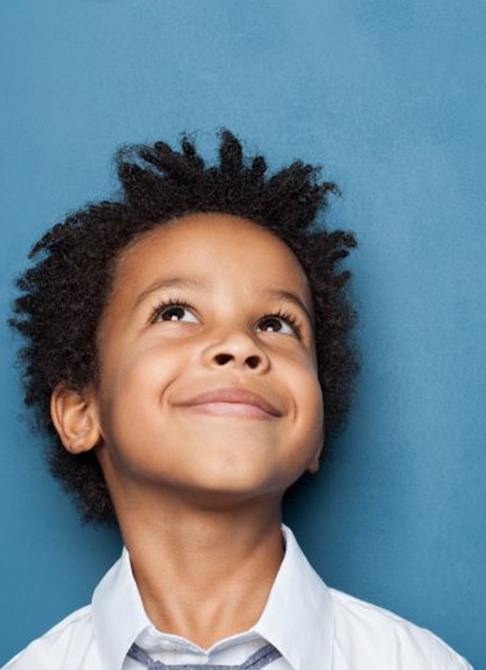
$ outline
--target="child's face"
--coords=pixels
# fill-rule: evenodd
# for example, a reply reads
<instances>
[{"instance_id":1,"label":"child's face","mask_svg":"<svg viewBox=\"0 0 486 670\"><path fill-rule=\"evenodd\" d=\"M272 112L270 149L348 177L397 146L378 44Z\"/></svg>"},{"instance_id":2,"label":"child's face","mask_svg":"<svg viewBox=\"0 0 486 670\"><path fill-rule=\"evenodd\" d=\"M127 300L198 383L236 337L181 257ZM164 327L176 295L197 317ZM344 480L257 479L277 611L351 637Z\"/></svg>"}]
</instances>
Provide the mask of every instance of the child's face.
<instances>
[{"instance_id":1,"label":"child's face","mask_svg":"<svg viewBox=\"0 0 486 670\"><path fill-rule=\"evenodd\" d=\"M248 220L229 215L212 213L186 216L152 230L124 252L118 263L113 295L100 327L101 382L97 402L97 418L104 443L97 452L116 505L116 492L137 485L148 488L154 485L176 487L181 494L221 493L244 496L282 494L306 469L315 472L323 441L323 399L318 379L313 329L305 311L286 299L273 297L265 290L284 290L295 294L311 313L313 305L306 275L293 253L280 239ZM280 416L219 415L178 404L201 392L229 386L244 387L265 397L280 411ZM165 299L184 300L191 307L167 307L151 320L152 310ZM295 317L301 328L301 337L284 318L267 316L281 308ZM170 278L184 278L196 283L192 285L147 289Z\"/></svg>"}]
</instances>

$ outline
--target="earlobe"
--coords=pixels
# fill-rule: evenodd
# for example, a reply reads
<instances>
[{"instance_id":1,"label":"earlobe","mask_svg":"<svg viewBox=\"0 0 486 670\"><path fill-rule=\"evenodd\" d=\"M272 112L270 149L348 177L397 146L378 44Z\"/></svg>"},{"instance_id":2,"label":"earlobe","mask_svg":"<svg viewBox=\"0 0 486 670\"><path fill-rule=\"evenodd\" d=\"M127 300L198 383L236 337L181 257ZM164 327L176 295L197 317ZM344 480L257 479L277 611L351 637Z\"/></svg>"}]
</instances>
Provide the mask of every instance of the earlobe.
<instances>
[{"instance_id":1,"label":"earlobe","mask_svg":"<svg viewBox=\"0 0 486 670\"><path fill-rule=\"evenodd\" d=\"M307 469L309 473L314 474L318 472L320 464L320 459L324 446L324 442L323 442L320 447L318 452L315 456L313 460Z\"/></svg>"},{"instance_id":2,"label":"earlobe","mask_svg":"<svg viewBox=\"0 0 486 670\"><path fill-rule=\"evenodd\" d=\"M50 410L53 423L66 450L74 454L90 450L97 444L101 435L93 396L68 388L62 381L55 388L51 395Z\"/></svg>"}]
</instances>

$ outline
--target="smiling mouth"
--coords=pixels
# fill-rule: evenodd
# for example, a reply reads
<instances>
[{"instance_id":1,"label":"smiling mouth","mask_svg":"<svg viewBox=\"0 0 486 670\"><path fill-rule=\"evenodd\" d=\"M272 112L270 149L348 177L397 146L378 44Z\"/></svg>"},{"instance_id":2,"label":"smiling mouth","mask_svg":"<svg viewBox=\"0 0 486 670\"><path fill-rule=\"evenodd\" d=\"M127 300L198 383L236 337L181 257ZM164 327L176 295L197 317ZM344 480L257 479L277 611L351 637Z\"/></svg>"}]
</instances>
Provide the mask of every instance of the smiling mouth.
<instances>
[{"instance_id":1,"label":"smiling mouth","mask_svg":"<svg viewBox=\"0 0 486 670\"><path fill-rule=\"evenodd\" d=\"M188 410L194 413L217 416L266 419L275 419L275 415L269 413L258 406L246 403L234 402L213 401L211 402L182 406L183 409Z\"/></svg>"}]
</instances>

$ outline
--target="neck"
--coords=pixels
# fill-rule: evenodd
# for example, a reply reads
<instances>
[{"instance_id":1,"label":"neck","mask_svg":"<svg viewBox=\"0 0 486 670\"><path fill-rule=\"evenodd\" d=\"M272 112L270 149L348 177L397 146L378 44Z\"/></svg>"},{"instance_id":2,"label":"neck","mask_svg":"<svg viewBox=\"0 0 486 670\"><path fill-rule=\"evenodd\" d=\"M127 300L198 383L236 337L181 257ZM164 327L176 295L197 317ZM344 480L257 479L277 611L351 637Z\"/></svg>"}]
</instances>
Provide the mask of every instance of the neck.
<instances>
[{"instance_id":1,"label":"neck","mask_svg":"<svg viewBox=\"0 0 486 670\"><path fill-rule=\"evenodd\" d=\"M184 637L206 649L222 638L246 631L256 623L264 608L284 555L284 548L281 530L281 499L261 499L225 508L183 503L180 499L173 500L168 495L161 504L144 500L142 504L129 504L122 510L117 509L122 536L130 555L132 569L147 615L158 630Z\"/></svg>"}]
</instances>

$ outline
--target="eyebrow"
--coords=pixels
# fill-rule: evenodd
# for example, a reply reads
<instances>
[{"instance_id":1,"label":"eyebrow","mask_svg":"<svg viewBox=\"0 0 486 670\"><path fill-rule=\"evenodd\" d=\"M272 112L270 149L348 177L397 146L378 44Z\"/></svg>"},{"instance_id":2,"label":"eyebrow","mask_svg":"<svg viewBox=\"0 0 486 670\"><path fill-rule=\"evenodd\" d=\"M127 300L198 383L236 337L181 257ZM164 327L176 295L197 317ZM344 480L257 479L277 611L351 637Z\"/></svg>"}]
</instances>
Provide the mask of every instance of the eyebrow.
<instances>
[{"instance_id":1,"label":"eyebrow","mask_svg":"<svg viewBox=\"0 0 486 670\"><path fill-rule=\"evenodd\" d=\"M206 280L183 277L172 277L170 278L158 279L153 282L138 295L133 306L133 310L144 301L147 296L156 291L165 288L175 288L208 289L211 283ZM279 299L286 300L304 312L313 328L315 324L314 317L298 295L290 291L284 289L264 288L261 292L269 296Z\"/></svg>"}]
</instances>

